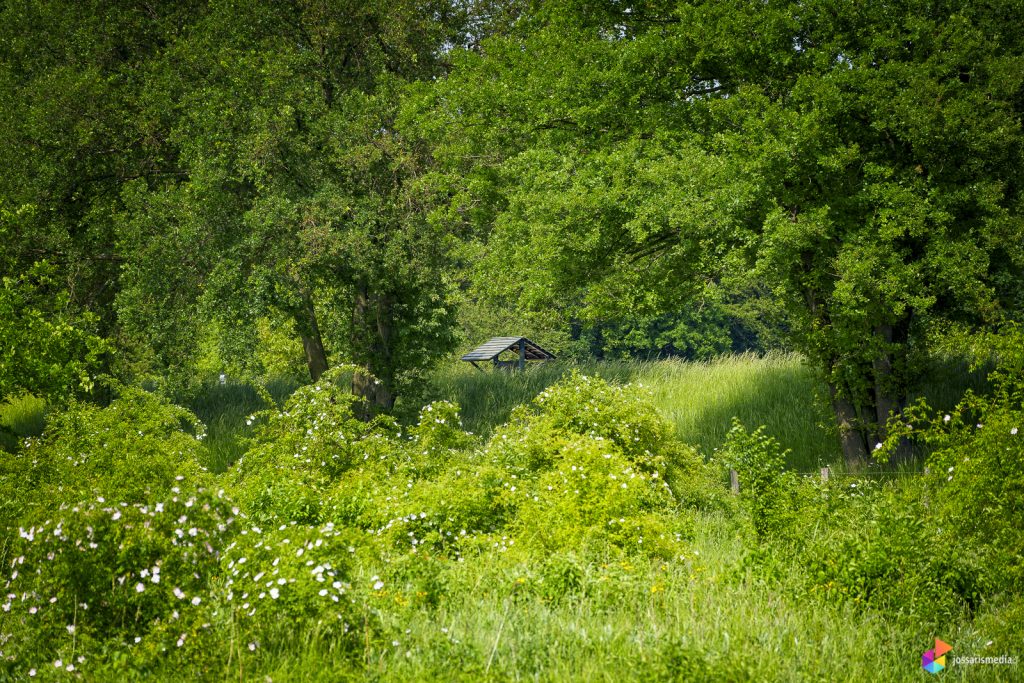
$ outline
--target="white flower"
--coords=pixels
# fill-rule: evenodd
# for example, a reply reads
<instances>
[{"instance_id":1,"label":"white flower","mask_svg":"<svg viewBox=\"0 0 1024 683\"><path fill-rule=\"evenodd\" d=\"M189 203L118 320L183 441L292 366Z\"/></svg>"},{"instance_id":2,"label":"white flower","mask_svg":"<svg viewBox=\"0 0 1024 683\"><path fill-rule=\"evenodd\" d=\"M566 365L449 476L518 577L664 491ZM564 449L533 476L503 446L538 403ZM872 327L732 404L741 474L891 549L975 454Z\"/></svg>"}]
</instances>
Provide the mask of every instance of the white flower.
<instances>
[{"instance_id":1,"label":"white flower","mask_svg":"<svg viewBox=\"0 0 1024 683\"><path fill-rule=\"evenodd\" d=\"M140 593L144 591L145 590L145 586L142 582L138 582L135 588L136 592Z\"/></svg>"},{"instance_id":2,"label":"white flower","mask_svg":"<svg viewBox=\"0 0 1024 683\"><path fill-rule=\"evenodd\" d=\"M1016 435L1018 433L1018 429L1017 427L1013 427L1010 431L1011 436L1012 435Z\"/></svg>"},{"instance_id":3,"label":"white flower","mask_svg":"<svg viewBox=\"0 0 1024 683\"><path fill-rule=\"evenodd\" d=\"M28 675L30 677L35 677L37 672L35 668L33 668L29 670Z\"/></svg>"},{"instance_id":4,"label":"white flower","mask_svg":"<svg viewBox=\"0 0 1024 683\"><path fill-rule=\"evenodd\" d=\"M270 589L269 593L271 597L271 598L276 600L279 596L279 592L277 588L276 587Z\"/></svg>"},{"instance_id":5,"label":"white flower","mask_svg":"<svg viewBox=\"0 0 1024 683\"><path fill-rule=\"evenodd\" d=\"M384 587L384 583L379 580L374 583L373 589L374 587L374 590L380 590Z\"/></svg>"},{"instance_id":6,"label":"white flower","mask_svg":"<svg viewBox=\"0 0 1024 683\"><path fill-rule=\"evenodd\" d=\"M876 451L880 450L883 446L884 445L880 442L875 445L874 450Z\"/></svg>"},{"instance_id":7,"label":"white flower","mask_svg":"<svg viewBox=\"0 0 1024 683\"><path fill-rule=\"evenodd\" d=\"M180 588L176 587L172 589L172 592L176 598L181 599L185 599L186 595Z\"/></svg>"},{"instance_id":8,"label":"white flower","mask_svg":"<svg viewBox=\"0 0 1024 683\"><path fill-rule=\"evenodd\" d=\"M250 642L248 645L248 649L251 651L255 651L257 648L257 643L255 642Z\"/></svg>"},{"instance_id":9,"label":"white flower","mask_svg":"<svg viewBox=\"0 0 1024 683\"><path fill-rule=\"evenodd\" d=\"M74 634L75 632L75 626L76 625L72 624L71 625L67 625L66 628L69 634Z\"/></svg>"},{"instance_id":10,"label":"white flower","mask_svg":"<svg viewBox=\"0 0 1024 683\"><path fill-rule=\"evenodd\" d=\"M63 664L62 660L59 659L54 662L54 667L57 668L62 668Z\"/></svg>"},{"instance_id":11,"label":"white flower","mask_svg":"<svg viewBox=\"0 0 1024 683\"><path fill-rule=\"evenodd\" d=\"M141 642L142 638L137 636L133 639L136 644L140 642Z\"/></svg>"},{"instance_id":12,"label":"white flower","mask_svg":"<svg viewBox=\"0 0 1024 683\"><path fill-rule=\"evenodd\" d=\"M198 606L202 601L200 597L196 596L191 601L192 605Z\"/></svg>"},{"instance_id":13,"label":"white flower","mask_svg":"<svg viewBox=\"0 0 1024 683\"><path fill-rule=\"evenodd\" d=\"M115 521L119 520L122 516L120 511L115 511L112 516L112 520Z\"/></svg>"},{"instance_id":14,"label":"white flower","mask_svg":"<svg viewBox=\"0 0 1024 683\"><path fill-rule=\"evenodd\" d=\"M328 593L329 592L325 589L321 589L318 593L319 596L323 597L327 595Z\"/></svg>"},{"instance_id":15,"label":"white flower","mask_svg":"<svg viewBox=\"0 0 1024 683\"><path fill-rule=\"evenodd\" d=\"M943 420L944 423L949 423L951 419L951 417L949 414L945 414L947 415L944 415Z\"/></svg>"}]
</instances>

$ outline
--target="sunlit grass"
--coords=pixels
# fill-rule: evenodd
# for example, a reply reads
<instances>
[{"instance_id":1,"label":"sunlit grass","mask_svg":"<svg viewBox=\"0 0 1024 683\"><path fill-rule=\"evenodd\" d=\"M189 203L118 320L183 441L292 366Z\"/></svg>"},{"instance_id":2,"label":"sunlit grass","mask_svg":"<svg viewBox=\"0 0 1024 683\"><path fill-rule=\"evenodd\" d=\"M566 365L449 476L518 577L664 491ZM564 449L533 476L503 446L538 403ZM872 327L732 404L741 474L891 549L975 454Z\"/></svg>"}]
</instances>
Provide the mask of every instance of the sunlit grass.
<instances>
[{"instance_id":1,"label":"sunlit grass","mask_svg":"<svg viewBox=\"0 0 1024 683\"><path fill-rule=\"evenodd\" d=\"M839 444L823 399L825 389L811 368L796 354L769 354L761 357L752 355L728 356L705 362L665 361L639 362L612 361L575 364L553 362L529 368L525 373L479 371L465 363L447 365L435 373L432 385L435 396L460 403L466 428L485 435L505 421L514 407L525 402L573 368L609 379L638 382L649 388L660 412L675 426L678 439L698 447L707 457L722 444L735 416L751 429L762 425L791 452L789 466L803 470L834 463L839 455Z\"/></svg>"},{"instance_id":2,"label":"sunlit grass","mask_svg":"<svg viewBox=\"0 0 1024 683\"><path fill-rule=\"evenodd\" d=\"M25 395L0 403L0 445L8 450L15 447L19 438L40 435L45 426L46 401L29 395Z\"/></svg>"}]
</instances>

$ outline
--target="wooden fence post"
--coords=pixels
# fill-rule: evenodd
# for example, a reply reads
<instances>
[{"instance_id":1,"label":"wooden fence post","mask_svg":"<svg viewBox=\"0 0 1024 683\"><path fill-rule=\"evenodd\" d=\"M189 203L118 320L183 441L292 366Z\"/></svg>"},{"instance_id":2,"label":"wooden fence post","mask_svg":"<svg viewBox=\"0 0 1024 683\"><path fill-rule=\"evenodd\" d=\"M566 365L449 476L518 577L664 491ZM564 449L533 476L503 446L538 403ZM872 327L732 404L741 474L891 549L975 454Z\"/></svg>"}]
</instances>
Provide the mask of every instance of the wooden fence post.
<instances>
[{"instance_id":1,"label":"wooden fence post","mask_svg":"<svg viewBox=\"0 0 1024 683\"><path fill-rule=\"evenodd\" d=\"M738 473L735 469L730 469L730 474L731 492L734 494L738 494L740 490L739 485Z\"/></svg>"},{"instance_id":2,"label":"wooden fence post","mask_svg":"<svg viewBox=\"0 0 1024 683\"><path fill-rule=\"evenodd\" d=\"M822 483L828 483L830 476L830 467L824 467L820 469L820 474Z\"/></svg>"}]
</instances>

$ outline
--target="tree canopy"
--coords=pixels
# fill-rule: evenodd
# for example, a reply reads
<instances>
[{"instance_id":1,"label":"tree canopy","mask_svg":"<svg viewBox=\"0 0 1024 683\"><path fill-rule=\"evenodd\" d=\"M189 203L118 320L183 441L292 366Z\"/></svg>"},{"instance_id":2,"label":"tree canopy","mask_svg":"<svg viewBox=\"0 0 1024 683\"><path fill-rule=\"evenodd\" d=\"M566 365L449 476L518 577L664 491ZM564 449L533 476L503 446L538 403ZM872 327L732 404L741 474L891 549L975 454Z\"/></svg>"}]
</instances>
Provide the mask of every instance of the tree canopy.
<instances>
[{"instance_id":1,"label":"tree canopy","mask_svg":"<svg viewBox=\"0 0 1024 683\"><path fill-rule=\"evenodd\" d=\"M635 3L599 11L589 5L561 4L538 11L522 30L485 42L482 52L459 54L453 74L430 94L439 156L459 181L447 214L476 226L481 267L493 288L518 292L522 304L537 307L571 299L577 309L594 316L610 310L665 311L683 305L703 283L746 272L764 281L788 310L792 340L826 375L848 458L862 458L885 434L885 421L905 406L935 337L951 325L988 325L1020 313L1022 264L1021 173L1024 42L1012 19L1012 3L866 3L855 8L825 1L737 6L719 3ZM529 285L512 290L523 272L532 272Z\"/></svg>"},{"instance_id":2,"label":"tree canopy","mask_svg":"<svg viewBox=\"0 0 1024 683\"><path fill-rule=\"evenodd\" d=\"M45 259L63 294L39 310L66 309L88 317L119 352L105 356L106 370L128 375L148 369L165 379L188 376L200 350L196 340L214 328L222 355L245 367L260 329L270 320L301 340L310 377L317 378L334 359L364 366L354 388L383 409L457 335L456 306L468 302L472 326L484 319L553 326L601 353L715 353L758 335L804 352L826 379L848 458L861 458L887 435L885 423L908 403L938 338L951 328L978 329L1021 317L1024 242L1021 238L1024 54L1018 2L842 3L829 0L748 4L660 1L626 3L406 0L369 4L346 0L248 3L207 2L112 6L38 0L3 7L0 128L11 143L0 150L1 274L15 281Z\"/></svg>"}]
</instances>

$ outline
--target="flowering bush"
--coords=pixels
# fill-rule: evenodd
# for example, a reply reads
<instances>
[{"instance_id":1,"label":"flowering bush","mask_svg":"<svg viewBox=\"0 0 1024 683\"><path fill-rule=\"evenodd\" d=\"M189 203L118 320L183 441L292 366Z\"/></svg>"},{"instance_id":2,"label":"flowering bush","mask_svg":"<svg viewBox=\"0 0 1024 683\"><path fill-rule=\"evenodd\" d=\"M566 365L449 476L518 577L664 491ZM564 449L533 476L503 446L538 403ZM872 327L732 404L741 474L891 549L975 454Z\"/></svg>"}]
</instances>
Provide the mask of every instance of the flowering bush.
<instances>
[{"instance_id":1,"label":"flowering bush","mask_svg":"<svg viewBox=\"0 0 1024 683\"><path fill-rule=\"evenodd\" d=\"M718 457L719 463L724 468L735 469L740 479L740 493L749 510L754 528L760 538L764 538L771 534L784 533L789 527L794 509L795 479L793 473L785 471L785 453L775 439L765 433L763 426L749 433L739 420L735 418Z\"/></svg>"},{"instance_id":2,"label":"flowering bush","mask_svg":"<svg viewBox=\"0 0 1024 683\"><path fill-rule=\"evenodd\" d=\"M220 573L213 588L222 609L230 615L243 640L261 642L268 646L284 625L313 621L320 624L320 632L346 648L356 647L356 629L365 631L365 617L356 596L371 591L371 586L353 586L352 568L358 545L363 546L363 535L328 524L317 527L289 524L266 530L254 525L242 530L221 556Z\"/></svg>"},{"instance_id":3,"label":"flowering bush","mask_svg":"<svg viewBox=\"0 0 1024 683\"><path fill-rule=\"evenodd\" d=\"M120 388L118 396L107 408L85 403L72 403L66 411L52 414L43 437L27 440L26 449L4 458L0 481L6 489L21 493L19 504L6 509L0 522L14 523L25 514L25 509L40 509L40 514L48 514L45 508L61 503L73 504L100 496L131 504L167 494L176 484L200 485L210 480L200 465L205 427L193 414L139 388Z\"/></svg>"},{"instance_id":4,"label":"flowering bush","mask_svg":"<svg viewBox=\"0 0 1024 683\"><path fill-rule=\"evenodd\" d=\"M355 397L332 381L340 370L336 369L324 374L319 383L298 389L280 410L269 410L250 417L247 422L256 426L251 447L235 466L234 476L237 495L257 522L298 521L315 524L321 520L321 501L332 481L358 464L392 459L398 454L394 443L399 429L391 418L379 416L368 422L358 419L353 409Z\"/></svg>"},{"instance_id":5,"label":"flowering bush","mask_svg":"<svg viewBox=\"0 0 1024 683\"><path fill-rule=\"evenodd\" d=\"M13 656L8 673L46 666L57 659L72 664L74 652L90 652L89 643L102 642L108 647L133 648L136 644L163 633L164 627L200 605L208 598L208 587L219 566L219 553L234 531L237 517L229 502L200 488L188 494L173 486L167 496L134 503L100 497L88 502L52 510L52 518L27 528L20 528L8 556L10 560L3 574L3 600L0 630L11 635L3 650Z\"/></svg>"},{"instance_id":6,"label":"flowering bush","mask_svg":"<svg viewBox=\"0 0 1024 683\"><path fill-rule=\"evenodd\" d=\"M987 396L969 391L953 410L947 413L933 411L924 401L907 409L903 420L890 423L890 435L882 456L895 449L900 439L908 438L927 445L930 451L926 481L936 526L950 530L955 536L959 554L976 555L978 565L985 568L980 577L991 590L1024 590L1024 488L1024 329L1012 327L988 341L998 361L991 378L994 390Z\"/></svg>"}]
</instances>

